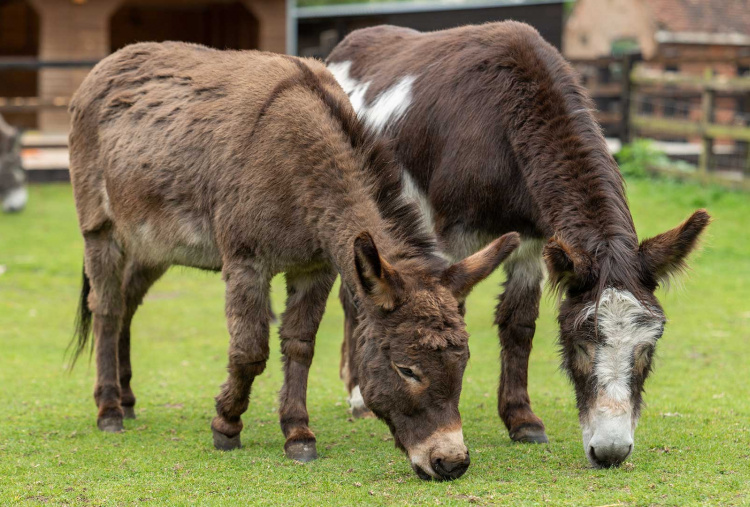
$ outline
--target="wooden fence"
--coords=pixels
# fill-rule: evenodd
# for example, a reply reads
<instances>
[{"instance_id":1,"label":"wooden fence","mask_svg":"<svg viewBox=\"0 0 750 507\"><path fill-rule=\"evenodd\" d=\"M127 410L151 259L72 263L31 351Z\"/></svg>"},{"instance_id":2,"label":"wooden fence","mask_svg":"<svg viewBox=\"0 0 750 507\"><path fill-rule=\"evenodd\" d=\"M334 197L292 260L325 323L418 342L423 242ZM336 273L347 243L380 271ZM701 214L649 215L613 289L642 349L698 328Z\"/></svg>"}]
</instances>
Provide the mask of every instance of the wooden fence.
<instances>
[{"instance_id":1,"label":"wooden fence","mask_svg":"<svg viewBox=\"0 0 750 507\"><path fill-rule=\"evenodd\" d=\"M631 100L629 118L633 137L640 134L663 136L676 136L691 139L700 138L701 149L696 176L705 181L712 181L750 188L750 152L746 143L750 143L750 128L746 123L741 125L716 122L716 95L740 97L750 95L750 77L724 77L716 76L709 70L702 76L689 75L672 72L655 71L637 67L630 73L631 97L641 94L658 93L653 90L667 90L685 97L692 95L700 98L700 118L671 118L644 113L638 109L636 100ZM714 172L714 144L717 139L727 140L745 148L744 159L741 167L737 168L741 179L729 180ZM738 111L738 117L750 119L750 115Z\"/></svg>"}]
</instances>

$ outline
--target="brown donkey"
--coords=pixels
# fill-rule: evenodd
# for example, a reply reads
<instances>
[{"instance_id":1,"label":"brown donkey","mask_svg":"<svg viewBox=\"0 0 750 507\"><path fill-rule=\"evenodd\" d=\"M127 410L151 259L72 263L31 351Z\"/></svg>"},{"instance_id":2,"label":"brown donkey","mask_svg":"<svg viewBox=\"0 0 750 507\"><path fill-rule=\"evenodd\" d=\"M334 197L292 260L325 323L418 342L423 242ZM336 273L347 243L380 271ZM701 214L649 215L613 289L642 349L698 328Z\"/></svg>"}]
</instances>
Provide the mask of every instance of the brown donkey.
<instances>
[{"instance_id":1,"label":"brown donkey","mask_svg":"<svg viewBox=\"0 0 750 507\"><path fill-rule=\"evenodd\" d=\"M284 375L279 412L287 456L302 461L316 458L315 437L308 425L306 389L317 329L337 272L358 302L361 325L357 330L360 354L355 363L366 403L385 421L419 477L453 479L465 473L470 455L463 441L458 404L463 372L468 358L467 335L458 306L474 284L488 275L520 242L515 232L501 238L476 255L451 266L436 254L434 238L421 232L419 210L401 200L400 173L384 145L370 141L339 85L320 62L255 52L225 52L182 43L132 45L105 59L90 73L72 101L71 173L80 225L85 241L85 268L77 353L85 347L92 312L97 366L95 394L100 430L121 431L123 416L133 416L135 397L131 388L130 323L148 288L173 264L221 271L226 285L226 314L230 336L228 378L216 400L217 415L211 425L217 449L240 447L241 416L247 409L252 380L264 370L269 354L269 285L274 274L285 272L288 296L280 330Z\"/></svg>"},{"instance_id":2,"label":"brown donkey","mask_svg":"<svg viewBox=\"0 0 750 507\"><path fill-rule=\"evenodd\" d=\"M397 159L407 171L403 190L420 204L440 240L442 251L460 259L485 245L493 237L514 229L522 234L522 245L504 265L507 277L496 315L502 349L498 412L514 441L547 442L544 424L532 411L527 390L527 370L541 294L542 256L546 261L551 285L563 295L559 316L562 363L575 387L586 455L594 466L619 465L632 451L635 427L640 413L643 387L666 318L653 293L659 284L680 268L710 219L706 211L698 211L679 227L639 244L625 197L622 178L592 113L592 103L564 58L530 26L513 21L427 33L397 27L381 26L352 32L330 55L327 64L349 95L356 112L372 131L395 141ZM342 374L347 377L354 409L363 410L355 369L345 368L357 348L350 334L356 316L342 292L347 316Z\"/></svg>"}]
</instances>

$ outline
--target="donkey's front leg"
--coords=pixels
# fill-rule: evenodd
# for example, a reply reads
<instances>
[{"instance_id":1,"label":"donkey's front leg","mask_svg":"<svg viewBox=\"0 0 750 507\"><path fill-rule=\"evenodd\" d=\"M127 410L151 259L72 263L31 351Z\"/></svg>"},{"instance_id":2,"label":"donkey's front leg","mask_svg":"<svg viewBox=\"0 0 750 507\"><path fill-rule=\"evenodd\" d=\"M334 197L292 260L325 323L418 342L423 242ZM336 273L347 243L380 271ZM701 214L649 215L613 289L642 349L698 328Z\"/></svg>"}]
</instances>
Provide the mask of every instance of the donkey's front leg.
<instances>
[{"instance_id":1,"label":"donkey's front leg","mask_svg":"<svg viewBox=\"0 0 750 507\"><path fill-rule=\"evenodd\" d=\"M354 336L354 331L358 323L358 318L357 309L353 297L350 292L342 282L339 297L344 313L344 337L341 350L340 377L345 382L347 390L349 394L348 400L353 417L358 418L374 417L374 414L366 407L360 391L357 368L355 366L356 344L356 340Z\"/></svg>"},{"instance_id":2,"label":"donkey's front leg","mask_svg":"<svg viewBox=\"0 0 750 507\"><path fill-rule=\"evenodd\" d=\"M299 273L286 273L287 291L287 303L280 330L281 346L283 356L284 382L280 395L280 424L286 440L284 447L286 456L297 461L307 462L317 458L316 443L315 436L308 426L309 418L306 406L306 396L308 375L314 352L315 338L326 304L328 296L336 277L336 272L330 269L326 269Z\"/></svg>"},{"instance_id":3,"label":"donkey's front leg","mask_svg":"<svg viewBox=\"0 0 750 507\"><path fill-rule=\"evenodd\" d=\"M533 413L527 388L528 366L539 308L543 275L541 259L542 240L525 240L522 244L503 265L507 276L504 292L501 296L496 315L496 322L499 328L501 347L501 376L498 394L498 412L508 430L512 440L521 442L538 443L548 443L543 421Z\"/></svg>"},{"instance_id":4,"label":"donkey's front leg","mask_svg":"<svg viewBox=\"0 0 750 507\"><path fill-rule=\"evenodd\" d=\"M224 264L223 275L226 285L226 315L230 337L228 377L216 399L217 415L211 423L215 448L222 450L230 450L240 447L240 434L242 427L241 415L247 410L250 391L254 378L264 371L269 354L269 325L270 317L268 300L271 276L260 271L245 261L229 261Z\"/></svg>"}]
</instances>

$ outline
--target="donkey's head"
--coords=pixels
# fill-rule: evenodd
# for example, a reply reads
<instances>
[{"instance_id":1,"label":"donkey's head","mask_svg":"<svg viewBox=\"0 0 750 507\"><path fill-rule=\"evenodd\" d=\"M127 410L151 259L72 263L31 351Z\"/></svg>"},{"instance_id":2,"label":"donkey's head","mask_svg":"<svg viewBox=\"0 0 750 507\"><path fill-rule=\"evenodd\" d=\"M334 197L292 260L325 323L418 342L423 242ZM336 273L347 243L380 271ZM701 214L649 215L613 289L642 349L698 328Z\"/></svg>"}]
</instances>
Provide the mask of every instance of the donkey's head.
<instances>
[{"instance_id":1,"label":"donkey's head","mask_svg":"<svg viewBox=\"0 0 750 507\"><path fill-rule=\"evenodd\" d=\"M463 375L469 355L468 338L461 310L463 301L475 284L490 274L519 244L518 234L510 233L496 240L483 250L447 268L443 262L430 266L422 259L398 262L392 265L380 255L371 237L365 233L357 238L354 246L359 288L360 324L355 332L357 341L357 364L362 395L366 404L376 415L387 423L394 437L396 446L408 454L412 467L420 478L454 479L462 476L469 466L469 452L463 441L462 426L458 407Z\"/></svg>"},{"instance_id":2,"label":"donkey's head","mask_svg":"<svg viewBox=\"0 0 750 507\"><path fill-rule=\"evenodd\" d=\"M0 116L0 198L4 212L15 212L20 211L25 207L27 199L27 192L24 186L25 177L21 161L19 135L17 130L9 125Z\"/></svg>"},{"instance_id":3,"label":"donkey's head","mask_svg":"<svg viewBox=\"0 0 750 507\"><path fill-rule=\"evenodd\" d=\"M552 239L545 248L545 257L552 285L558 285L564 293L559 316L561 349L563 364L575 387L585 453L593 467L617 466L631 454L634 444L634 433L640 413L644 383L651 369L655 347L664 330L665 315L653 292L672 275L684 269L686 257L695 246L700 234L711 219L704 210L699 210L677 228L642 242L635 251L597 257L570 245L560 238Z\"/></svg>"}]
</instances>

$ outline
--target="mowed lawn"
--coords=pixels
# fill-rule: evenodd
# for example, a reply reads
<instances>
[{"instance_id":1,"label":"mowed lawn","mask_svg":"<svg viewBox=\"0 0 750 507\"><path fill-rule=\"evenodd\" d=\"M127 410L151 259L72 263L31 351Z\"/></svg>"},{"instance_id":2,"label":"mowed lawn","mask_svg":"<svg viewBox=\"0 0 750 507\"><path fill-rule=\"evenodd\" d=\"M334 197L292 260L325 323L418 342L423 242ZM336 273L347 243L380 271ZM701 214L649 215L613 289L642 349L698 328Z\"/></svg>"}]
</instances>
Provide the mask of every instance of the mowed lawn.
<instances>
[{"instance_id":1,"label":"mowed lawn","mask_svg":"<svg viewBox=\"0 0 750 507\"><path fill-rule=\"evenodd\" d=\"M460 403L466 440L473 462L464 478L451 483L421 482L395 447L386 426L377 420L348 420L345 389L337 376L343 317L334 292L318 336L308 395L311 426L317 436L320 459L306 466L284 459L277 412L281 373L276 326L272 332L272 355L266 372L256 380L244 422L243 449L227 453L213 450L209 423L214 413L213 398L224 379L228 339L223 316L223 286L218 274L173 268L151 291L133 326L133 357L137 420L126 422L123 434L104 434L97 431L92 393L95 368L84 359L71 374L65 371L64 352L70 338L80 284L82 252L70 185L32 186L29 209L17 216L0 215L0 483L0 503L121 505L145 502L166 504L351 505L358 502L370 504L511 505L625 505L750 504L750 233L750 199L748 195L667 182L629 181L629 198L640 235L645 238L675 226L697 207L707 207L714 217L701 251L691 259L692 270L670 293L660 295L670 321L657 349L656 371L647 383L646 406L636 434L635 454L620 469L590 470L583 454L572 387L558 368L554 301L545 295L529 374L532 405L547 425L550 445L513 445L495 412L499 349L492 319L502 274L498 273L475 290L468 303L471 356ZM275 312L283 311L283 279L276 279L273 288Z\"/></svg>"}]
</instances>

